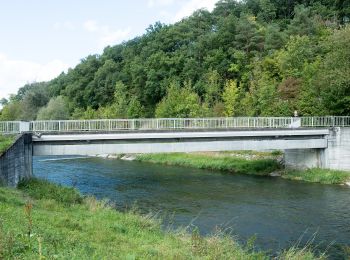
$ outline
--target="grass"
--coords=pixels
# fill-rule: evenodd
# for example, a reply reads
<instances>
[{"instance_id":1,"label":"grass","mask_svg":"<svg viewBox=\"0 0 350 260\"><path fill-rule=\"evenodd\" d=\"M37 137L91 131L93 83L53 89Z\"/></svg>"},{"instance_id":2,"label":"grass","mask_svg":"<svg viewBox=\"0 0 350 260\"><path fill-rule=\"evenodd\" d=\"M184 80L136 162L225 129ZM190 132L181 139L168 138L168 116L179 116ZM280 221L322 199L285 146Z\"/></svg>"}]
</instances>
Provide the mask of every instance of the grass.
<instances>
[{"instance_id":1,"label":"grass","mask_svg":"<svg viewBox=\"0 0 350 260\"><path fill-rule=\"evenodd\" d=\"M245 174L260 175L268 175L272 172L279 169L280 167L279 163L274 159L262 159L250 160L233 156L225 153L213 156L213 154L209 153L198 154L182 153L177 153L167 154L161 153L163 154L149 154L137 155L136 160L140 161L173 165L191 167L203 169L217 170L222 171Z\"/></svg>"},{"instance_id":2,"label":"grass","mask_svg":"<svg viewBox=\"0 0 350 260\"><path fill-rule=\"evenodd\" d=\"M249 243L245 247L228 237L219 235L208 237L200 237L196 231L190 234L183 231L176 232L164 231L160 228L160 222L149 216L142 216L132 212L119 212L102 201L98 201L91 197L84 198L74 189L57 186L44 181L32 180L21 183L20 189L0 188L0 259L155 259L271 259L266 253L254 251L254 247ZM300 250L294 249L285 251L280 254L278 259L324 259L324 257L316 258L308 248Z\"/></svg>"},{"instance_id":3,"label":"grass","mask_svg":"<svg viewBox=\"0 0 350 260\"><path fill-rule=\"evenodd\" d=\"M1 135L0 133L0 154L2 154L4 152L11 146L15 139L15 137L11 135Z\"/></svg>"},{"instance_id":4,"label":"grass","mask_svg":"<svg viewBox=\"0 0 350 260\"><path fill-rule=\"evenodd\" d=\"M299 180L303 181L310 182L325 184L343 184L348 181L350 180L350 172L335 170L315 168L311 168L313 169L299 170L286 170L281 176L284 178L294 180Z\"/></svg>"},{"instance_id":5,"label":"grass","mask_svg":"<svg viewBox=\"0 0 350 260\"><path fill-rule=\"evenodd\" d=\"M282 155L279 151L270 153L264 152L239 151L237 152L203 153L197 153L147 154L136 156L136 160L146 162L156 163L189 167L204 169L217 170L228 172L254 175L269 176L271 173L276 171L280 173L281 177L286 179L326 184L343 184L350 181L350 172L335 170L315 168L303 170L296 170L284 169L275 159Z\"/></svg>"}]
</instances>

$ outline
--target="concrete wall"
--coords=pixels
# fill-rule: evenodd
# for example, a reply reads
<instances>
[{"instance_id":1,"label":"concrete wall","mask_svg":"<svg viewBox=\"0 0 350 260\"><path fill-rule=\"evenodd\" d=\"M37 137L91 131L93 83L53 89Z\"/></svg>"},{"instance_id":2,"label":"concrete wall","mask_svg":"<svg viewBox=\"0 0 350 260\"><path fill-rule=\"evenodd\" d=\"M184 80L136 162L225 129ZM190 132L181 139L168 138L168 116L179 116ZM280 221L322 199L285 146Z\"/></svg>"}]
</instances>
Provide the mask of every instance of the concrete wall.
<instances>
[{"instance_id":1,"label":"concrete wall","mask_svg":"<svg viewBox=\"0 0 350 260\"><path fill-rule=\"evenodd\" d=\"M296 168L300 169L313 168L325 168L325 149L287 149L289 150L285 150L284 157L285 166L288 168Z\"/></svg>"},{"instance_id":2,"label":"concrete wall","mask_svg":"<svg viewBox=\"0 0 350 260\"><path fill-rule=\"evenodd\" d=\"M338 128L331 129L328 137L327 138L327 148L323 149L299 149L285 150L285 163L287 167L292 168L314 168L312 167L326 168L338 170L345 170L350 171L350 128L346 127L336 127Z\"/></svg>"},{"instance_id":3,"label":"concrete wall","mask_svg":"<svg viewBox=\"0 0 350 260\"><path fill-rule=\"evenodd\" d=\"M32 156L33 150L32 139L31 134L22 134L15 142L7 151L0 155L0 181L3 185L12 186L12 187L16 186L21 179L25 178L29 178L32 174Z\"/></svg>"},{"instance_id":4,"label":"concrete wall","mask_svg":"<svg viewBox=\"0 0 350 260\"><path fill-rule=\"evenodd\" d=\"M328 148L325 152L325 168L344 170L350 170L350 127L337 127L332 130L329 136L328 141Z\"/></svg>"}]
</instances>

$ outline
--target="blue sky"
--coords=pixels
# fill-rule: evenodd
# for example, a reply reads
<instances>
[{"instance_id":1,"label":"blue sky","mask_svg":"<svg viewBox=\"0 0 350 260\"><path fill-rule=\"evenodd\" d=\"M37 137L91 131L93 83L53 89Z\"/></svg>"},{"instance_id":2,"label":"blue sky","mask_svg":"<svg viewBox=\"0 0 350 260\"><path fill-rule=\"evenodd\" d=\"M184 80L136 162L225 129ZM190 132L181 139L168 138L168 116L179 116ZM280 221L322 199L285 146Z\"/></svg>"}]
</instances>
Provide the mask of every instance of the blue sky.
<instances>
[{"instance_id":1,"label":"blue sky","mask_svg":"<svg viewBox=\"0 0 350 260\"><path fill-rule=\"evenodd\" d=\"M29 82L48 80L53 78L70 67L74 67L80 60L90 54L101 53L105 46L116 44L142 34L149 25L159 21L169 24L178 21L192 13L196 9L205 8L211 11L217 0L130 0L124 1L106 0L12 0L1 2L0 9L0 98L7 97L11 93L16 93L18 88Z\"/></svg>"}]
</instances>

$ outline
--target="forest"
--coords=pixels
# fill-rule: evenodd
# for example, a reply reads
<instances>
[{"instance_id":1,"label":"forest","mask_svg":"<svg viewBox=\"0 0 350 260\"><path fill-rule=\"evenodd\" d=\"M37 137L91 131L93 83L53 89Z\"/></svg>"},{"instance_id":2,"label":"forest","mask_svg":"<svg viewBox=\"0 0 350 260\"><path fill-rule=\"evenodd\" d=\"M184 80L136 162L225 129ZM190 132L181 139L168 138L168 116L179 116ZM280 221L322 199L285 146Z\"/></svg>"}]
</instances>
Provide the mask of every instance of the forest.
<instances>
[{"instance_id":1,"label":"forest","mask_svg":"<svg viewBox=\"0 0 350 260\"><path fill-rule=\"evenodd\" d=\"M220 0L212 12L202 9L174 24L165 24L157 22L147 28L143 35L114 46L105 47L102 54L90 55L82 59L78 65L48 82L35 82L24 86L8 99L1 99L0 121L19 120L37 120L68 119L168 117L275 116L291 116L296 109L301 116L318 115L350 115L350 0Z\"/></svg>"}]
</instances>

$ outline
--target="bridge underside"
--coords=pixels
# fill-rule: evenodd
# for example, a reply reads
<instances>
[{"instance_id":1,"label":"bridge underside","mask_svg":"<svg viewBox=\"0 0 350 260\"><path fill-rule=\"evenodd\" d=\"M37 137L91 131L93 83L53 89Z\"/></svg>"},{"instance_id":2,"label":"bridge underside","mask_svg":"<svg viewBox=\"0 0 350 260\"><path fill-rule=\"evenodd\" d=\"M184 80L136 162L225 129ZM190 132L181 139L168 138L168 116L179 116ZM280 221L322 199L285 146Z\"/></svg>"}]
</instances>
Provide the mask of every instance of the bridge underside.
<instances>
[{"instance_id":1,"label":"bridge underside","mask_svg":"<svg viewBox=\"0 0 350 260\"><path fill-rule=\"evenodd\" d=\"M213 132L141 133L98 134L53 135L44 135L40 137L33 136L34 145L33 150L33 155L86 155L109 154L138 153L162 153L185 152L212 151L247 150L259 150L276 149L280 150L295 149L323 149L327 147L327 141L326 136L329 130L270 130L268 131L235 131Z\"/></svg>"}]
</instances>

